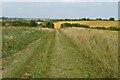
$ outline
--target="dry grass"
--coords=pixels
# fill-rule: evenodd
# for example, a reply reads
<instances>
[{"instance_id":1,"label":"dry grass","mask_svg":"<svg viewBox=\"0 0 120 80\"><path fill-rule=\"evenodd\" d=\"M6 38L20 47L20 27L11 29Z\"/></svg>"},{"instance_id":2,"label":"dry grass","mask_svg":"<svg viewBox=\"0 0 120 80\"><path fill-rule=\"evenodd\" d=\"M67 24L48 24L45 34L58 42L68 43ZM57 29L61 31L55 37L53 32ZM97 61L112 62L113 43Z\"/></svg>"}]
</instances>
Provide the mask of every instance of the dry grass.
<instances>
[{"instance_id":1,"label":"dry grass","mask_svg":"<svg viewBox=\"0 0 120 80\"><path fill-rule=\"evenodd\" d=\"M66 36L68 38L79 48L82 53L79 54L82 55L85 57L85 60L89 61L89 65L94 68L92 69L99 74L95 74L103 77L106 76L113 77L117 77L118 67L118 59L117 61L118 53L118 32L112 31L96 30L87 29L77 28L66 28L61 30Z\"/></svg>"}]
</instances>

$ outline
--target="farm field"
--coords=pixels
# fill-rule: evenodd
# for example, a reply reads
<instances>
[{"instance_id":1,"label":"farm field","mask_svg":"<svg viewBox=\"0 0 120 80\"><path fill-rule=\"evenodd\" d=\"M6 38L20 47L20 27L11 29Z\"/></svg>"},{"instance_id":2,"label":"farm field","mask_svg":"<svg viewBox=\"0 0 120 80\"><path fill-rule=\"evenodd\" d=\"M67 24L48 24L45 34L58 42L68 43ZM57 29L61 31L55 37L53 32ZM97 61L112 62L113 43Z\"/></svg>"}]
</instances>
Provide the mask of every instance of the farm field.
<instances>
[{"instance_id":1,"label":"farm field","mask_svg":"<svg viewBox=\"0 0 120 80\"><path fill-rule=\"evenodd\" d=\"M118 59L117 61L118 55L118 32L116 31L98 30L92 29L78 28L72 27L74 28L66 28L57 30L53 29L44 28L3 28L3 71L2 69L3 74L3 78L109 78L117 78L118 76Z\"/></svg>"},{"instance_id":2,"label":"farm field","mask_svg":"<svg viewBox=\"0 0 120 80\"><path fill-rule=\"evenodd\" d=\"M107 27L113 26L114 27L118 27L118 21L59 21L54 23L55 27L55 28L59 29L61 26L61 24L66 23L77 23L87 25L91 27ZM105 26L103 26L103 25L104 25Z\"/></svg>"}]
</instances>

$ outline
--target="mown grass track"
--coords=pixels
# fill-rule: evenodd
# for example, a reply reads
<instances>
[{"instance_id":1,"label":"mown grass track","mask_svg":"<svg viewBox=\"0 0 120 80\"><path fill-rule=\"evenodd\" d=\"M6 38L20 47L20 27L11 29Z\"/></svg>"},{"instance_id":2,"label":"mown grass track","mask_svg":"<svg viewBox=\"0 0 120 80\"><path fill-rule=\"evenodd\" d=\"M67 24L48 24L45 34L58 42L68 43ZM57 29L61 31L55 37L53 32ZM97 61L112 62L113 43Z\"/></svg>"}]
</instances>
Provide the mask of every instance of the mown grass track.
<instances>
[{"instance_id":1,"label":"mown grass track","mask_svg":"<svg viewBox=\"0 0 120 80\"><path fill-rule=\"evenodd\" d=\"M97 34L100 34L100 35L94 35L91 33L93 32L88 30L86 34L81 34L77 33L78 31L83 32L82 30L78 30L78 29L74 31L74 29L68 31L63 29L64 30L53 30L44 35L37 40L31 43L31 45L22 50L20 53L16 53L12 58L14 58L12 62L8 65L7 65L3 71L3 77L6 78L102 78L113 77L111 78L117 77L117 53L117 49L113 48L111 48L115 51L109 52L108 53L109 49L107 48L108 51L106 51L106 45L112 47L117 47L116 40L116 38L114 32L109 35L108 36L108 37L105 37L97 38L101 36L101 31L100 33L99 30ZM92 37L89 35L88 34L90 33L94 38L95 39L90 38L90 40L89 40L89 36ZM88 35L88 39L88 40L83 36L81 35ZM105 48L99 48L101 47L103 42L105 43L103 44ZM93 47L93 45L97 47L92 49L89 47ZM77 38L79 38L80 42L77 43ZM112 41L112 45L108 40L110 39ZM93 43L96 41L94 40L97 40L97 44ZM91 42L91 44L88 42L87 41L92 41ZM91 45L85 45L85 44L89 44L88 43ZM76 35L75 35L72 33L76 33ZM113 36L113 38L112 38L109 36ZM106 56L107 58L103 57ZM107 32L106 36L108 34ZM84 43L85 41L87 42L85 43ZM110 60L111 58L112 60L112 61ZM115 65L110 65L113 64Z\"/></svg>"}]
</instances>

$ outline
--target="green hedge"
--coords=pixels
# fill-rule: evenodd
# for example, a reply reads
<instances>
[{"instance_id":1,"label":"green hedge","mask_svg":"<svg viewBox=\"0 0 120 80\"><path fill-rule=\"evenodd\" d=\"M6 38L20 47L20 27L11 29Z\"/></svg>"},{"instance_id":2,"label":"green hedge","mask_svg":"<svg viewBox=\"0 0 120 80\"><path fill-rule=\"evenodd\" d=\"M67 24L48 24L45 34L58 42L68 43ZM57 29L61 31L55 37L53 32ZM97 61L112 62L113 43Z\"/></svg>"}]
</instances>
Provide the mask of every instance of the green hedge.
<instances>
[{"instance_id":1,"label":"green hedge","mask_svg":"<svg viewBox=\"0 0 120 80\"><path fill-rule=\"evenodd\" d=\"M120 31L120 27L116 27L110 26L112 27L92 27L92 29L96 29L109 30Z\"/></svg>"},{"instance_id":2,"label":"green hedge","mask_svg":"<svg viewBox=\"0 0 120 80\"><path fill-rule=\"evenodd\" d=\"M69 23L65 23L61 24L61 26L62 28L67 27L80 27L87 28L91 28L87 25L84 25L76 23L71 23L73 24Z\"/></svg>"}]
</instances>

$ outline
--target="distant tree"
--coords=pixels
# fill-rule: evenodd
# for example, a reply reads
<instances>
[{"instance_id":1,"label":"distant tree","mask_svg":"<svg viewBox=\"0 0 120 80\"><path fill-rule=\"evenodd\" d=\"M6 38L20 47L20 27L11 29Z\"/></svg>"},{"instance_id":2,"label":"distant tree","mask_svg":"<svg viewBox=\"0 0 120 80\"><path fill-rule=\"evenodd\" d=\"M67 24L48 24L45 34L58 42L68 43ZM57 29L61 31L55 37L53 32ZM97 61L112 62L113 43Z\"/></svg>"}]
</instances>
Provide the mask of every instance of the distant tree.
<instances>
[{"instance_id":1,"label":"distant tree","mask_svg":"<svg viewBox=\"0 0 120 80\"><path fill-rule=\"evenodd\" d=\"M86 18L82 18L82 20L88 20Z\"/></svg>"},{"instance_id":2,"label":"distant tree","mask_svg":"<svg viewBox=\"0 0 120 80\"><path fill-rule=\"evenodd\" d=\"M96 18L96 20L103 20L100 18Z\"/></svg>"},{"instance_id":3,"label":"distant tree","mask_svg":"<svg viewBox=\"0 0 120 80\"><path fill-rule=\"evenodd\" d=\"M65 21L71 21L71 19L67 19L66 17Z\"/></svg>"},{"instance_id":4,"label":"distant tree","mask_svg":"<svg viewBox=\"0 0 120 80\"><path fill-rule=\"evenodd\" d=\"M113 18L108 19L111 21L112 21L116 20Z\"/></svg>"},{"instance_id":5,"label":"distant tree","mask_svg":"<svg viewBox=\"0 0 120 80\"><path fill-rule=\"evenodd\" d=\"M8 19L8 18L3 16L2 19L3 20Z\"/></svg>"},{"instance_id":6,"label":"distant tree","mask_svg":"<svg viewBox=\"0 0 120 80\"><path fill-rule=\"evenodd\" d=\"M54 24L51 22L47 22L46 25L48 28L54 28Z\"/></svg>"},{"instance_id":7,"label":"distant tree","mask_svg":"<svg viewBox=\"0 0 120 80\"><path fill-rule=\"evenodd\" d=\"M2 21L2 26L5 26L6 22L5 24L5 21Z\"/></svg>"},{"instance_id":8,"label":"distant tree","mask_svg":"<svg viewBox=\"0 0 120 80\"><path fill-rule=\"evenodd\" d=\"M51 26L50 22L48 22L47 25L48 28L52 27Z\"/></svg>"},{"instance_id":9,"label":"distant tree","mask_svg":"<svg viewBox=\"0 0 120 80\"><path fill-rule=\"evenodd\" d=\"M90 18L85 19L88 20L90 20Z\"/></svg>"},{"instance_id":10,"label":"distant tree","mask_svg":"<svg viewBox=\"0 0 120 80\"><path fill-rule=\"evenodd\" d=\"M35 21L39 22L43 22L43 20L39 19Z\"/></svg>"},{"instance_id":11,"label":"distant tree","mask_svg":"<svg viewBox=\"0 0 120 80\"><path fill-rule=\"evenodd\" d=\"M35 20L31 20L30 22L30 26L37 26L37 22L36 24Z\"/></svg>"},{"instance_id":12,"label":"distant tree","mask_svg":"<svg viewBox=\"0 0 120 80\"><path fill-rule=\"evenodd\" d=\"M101 19L104 21L108 21L108 19Z\"/></svg>"}]
</instances>

